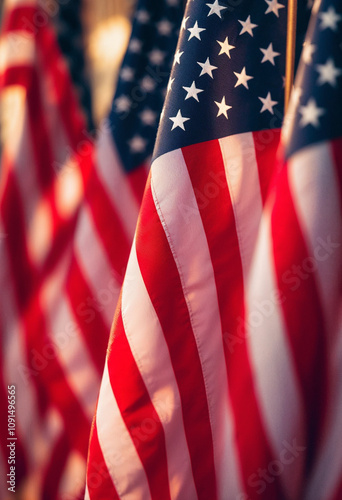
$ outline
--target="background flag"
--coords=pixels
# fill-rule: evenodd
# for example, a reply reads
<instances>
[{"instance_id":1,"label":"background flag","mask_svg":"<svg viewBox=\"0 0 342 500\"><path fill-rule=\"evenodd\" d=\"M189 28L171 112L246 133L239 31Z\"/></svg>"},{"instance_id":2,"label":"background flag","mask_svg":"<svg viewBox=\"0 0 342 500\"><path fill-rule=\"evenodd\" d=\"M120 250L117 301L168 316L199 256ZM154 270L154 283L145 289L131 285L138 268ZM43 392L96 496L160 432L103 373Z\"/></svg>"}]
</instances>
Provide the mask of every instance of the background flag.
<instances>
[{"instance_id":1,"label":"background flag","mask_svg":"<svg viewBox=\"0 0 342 500\"><path fill-rule=\"evenodd\" d=\"M287 498L338 500L342 494L342 453L337 441L342 429L342 389L341 382L342 338L341 308L342 274L342 124L340 112L342 108L342 9L340 3L323 0L315 3L296 80L284 136L285 157L264 211L246 298L246 323L248 352L254 375L253 389L257 396L266 434L274 456L278 461L273 474L270 464L266 473L272 478L278 469ZM269 486L257 471L253 480L256 488L268 498ZM296 443L297 453L285 458L284 453L288 443Z\"/></svg>"},{"instance_id":2,"label":"background flag","mask_svg":"<svg viewBox=\"0 0 342 500\"><path fill-rule=\"evenodd\" d=\"M88 434L98 392L111 320L126 264L147 172L147 160L153 148L146 144L145 153L139 148L138 162L130 161L127 167L114 145L112 133L128 122L126 141L133 139L136 123L128 109L116 119L114 113L102 128L95 150L73 92L70 78L50 23L49 11L33 0L12 0L5 4L5 17L0 44L0 88L3 148L1 162L0 202L1 206L0 279L4 292L0 306L1 348L1 399L7 402L7 386L16 385L16 490L24 498L69 500L83 497ZM156 130L156 121L162 104L160 94L154 101L152 83L161 93L167 82L167 62L176 44L176 23L181 17L181 2L140 2L141 14L132 32L142 37L135 39L134 65L130 72L128 98L132 98L132 111L153 101L155 107L143 115L148 132L141 125L139 133L145 141ZM7 472L7 412L2 412L0 469L4 478ZM143 69L151 72L146 91L140 90ZM155 45L160 38L162 46L159 53ZM3 497L7 491L6 484L1 483ZM162 22L162 33L153 25ZM149 62L150 50L155 57ZM143 50L138 58L138 46ZM123 83L119 92L123 96Z\"/></svg>"},{"instance_id":3,"label":"background flag","mask_svg":"<svg viewBox=\"0 0 342 500\"><path fill-rule=\"evenodd\" d=\"M157 139L151 173L146 189L120 299L114 320L89 450L86 498L202 499L206 500L260 498L252 477L276 459L267 432L257 393L254 389L254 375L245 338L245 297L258 230L274 167L283 115L283 82L285 61L286 5L276 0L246 1L232 7L216 0L210 3L189 1L183 22ZM268 499L285 498L285 490L277 469L268 484ZM96 483L100 463L103 480Z\"/></svg>"}]
</instances>

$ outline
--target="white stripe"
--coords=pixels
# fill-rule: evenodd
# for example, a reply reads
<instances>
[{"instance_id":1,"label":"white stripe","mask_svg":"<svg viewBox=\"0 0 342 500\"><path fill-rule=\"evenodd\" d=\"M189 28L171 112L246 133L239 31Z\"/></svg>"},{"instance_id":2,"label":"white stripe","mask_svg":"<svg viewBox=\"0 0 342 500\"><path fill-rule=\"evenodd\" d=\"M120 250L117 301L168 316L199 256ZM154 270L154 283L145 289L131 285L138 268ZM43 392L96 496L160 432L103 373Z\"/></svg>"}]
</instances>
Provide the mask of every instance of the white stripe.
<instances>
[{"instance_id":1,"label":"white stripe","mask_svg":"<svg viewBox=\"0 0 342 500\"><path fill-rule=\"evenodd\" d=\"M35 6L36 5L38 4L38 0L5 0L5 3L4 8L7 10L11 9L10 8Z\"/></svg>"},{"instance_id":2,"label":"white stripe","mask_svg":"<svg viewBox=\"0 0 342 500\"><path fill-rule=\"evenodd\" d=\"M232 499L242 491L237 462L232 419L228 393L228 387L223 346L222 330L214 275L207 241L192 186L181 150L177 150L160 157L153 163L151 183L153 197L181 278L183 291L188 307L199 354L205 382L213 440L215 465L218 482L218 498L226 499L228 490ZM178 207L179 213L175 212Z\"/></svg>"},{"instance_id":3,"label":"white stripe","mask_svg":"<svg viewBox=\"0 0 342 500\"><path fill-rule=\"evenodd\" d=\"M12 31L4 34L0 41L0 72L4 72L8 68L25 65L29 66L33 65L35 58L35 40L34 35L26 31Z\"/></svg>"},{"instance_id":4,"label":"white stripe","mask_svg":"<svg viewBox=\"0 0 342 500\"><path fill-rule=\"evenodd\" d=\"M171 498L175 500L187 500L198 499L193 479L190 458L187 446L183 422L181 402L168 348L159 321L148 294L139 269L134 241L128 265L122 293L122 314L126 335L136 362L149 394L154 407L164 428L166 444L168 470Z\"/></svg>"},{"instance_id":5,"label":"white stripe","mask_svg":"<svg viewBox=\"0 0 342 500\"><path fill-rule=\"evenodd\" d=\"M115 275L106 253L103 247L102 241L94 224L92 216L87 205L83 205L79 218L75 239L75 256L82 273L88 284L93 296L86 299L95 300L95 304L88 303L87 307L98 309L106 322L108 327L109 332L120 291L121 285L121 277ZM113 240L113 245L119 245L120 242Z\"/></svg>"},{"instance_id":6,"label":"white stripe","mask_svg":"<svg viewBox=\"0 0 342 500\"><path fill-rule=\"evenodd\" d=\"M95 409L96 400L100 383L100 379L88 351L81 332L69 306L68 297L61 293L56 293L56 291L61 291L66 280L66 272L69 260L64 258L49 277L45 281L40 296L42 307L46 315L46 326L51 344L54 346L55 353L62 367L65 374L65 378L79 400L86 414L90 420L93 416Z\"/></svg>"},{"instance_id":7,"label":"white stripe","mask_svg":"<svg viewBox=\"0 0 342 500\"><path fill-rule=\"evenodd\" d=\"M85 494L84 500L91 500L90 497L88 488L86 485Z\"/></svg>"},{"instance_id":8,"label":"white stripe","mask_svg":"<svg viewBox=\"0 0 342 500\"><path fill-rule=\"evenodd\" d=\"M289 162L289 180L297 215L307 244L309 248L309 255L318 268L317 270L318 284L328 329L336 327L332 322L336 316L336 310L339 293L342 255L342 236L341 203L339 192L339 185L330 148L325 142L305 149L294 155ZM329 239L333 242L334 246L329 249ZM309 267L302 271L307 273L307 269L313 269ZM306 263L298 263L303 267ZM328 250L323 246L328 244Z\"/></svg>"},{"instance_id":9,"label":"white stripe","mask_svg":"<svg viewBox=\"0 0 342 500\"><path fill-rule=\"evenodd\" d=\"M79 498L81 493L83 492L86 473L86 463L85 459L82 454L78 451L74 450L70 450L68 458L64 468L63 474L60 480L58 487L58 498L63 499L75 498Z\"/></svg>"},{"instance_id":10,"label":"white stripe","mask_svg":"<svg viewBox=\"0 0 342 500\"><path fill-rule=\"evenodd\" d=\"M148 500L151 498L148 484L144 469L130 435L123 420L112 390L109 377L107 362L106 362L100 391L96 419L97 430L100 447L108 470L110 474L118 494L121 500Z\"/></svg>"},{"instance_id":11,"label":"white stripe","mask_svg":"<svg viewBox=\"0 0 342 500\"><path fill-rule=\"evenodd\" d=\"M256 159L254 142L252 133L245 133L224 138L219 140L225 168L227 182L231 198L236 224L236 231L239 243L239 247L243 270L243 275L245 283L248 278L249 271L257 237L263 207L260 186L258 167Z\"/></svg>"},{"instance_id":12,"label":"white stripe","mask_svg":"<svg viewBox=\"0 0 342 500\"><path fill-rule=\"evenodd\" d=\"M285 448L284 442L291 444L294 438L299 445L303 446L305 433L303 426L303 409L291 353L291 349L288 342L280 304L277 298L277 286L275 280L275 271L273 267L270 227L270 202L266 207L261 224L260 233L252 265L249 285L246 290L246 317L247 341L257 397L265 425L265 430L269 437L275 460L281 459L282 453ZM288 494L289 499L298 498L305 454L301 453L291 464L284 465L284 471L280 477Z\"/></svg>"},{"instance_id":13,"label":"white stripe","mask_svg":"<svg viewBox=\"0 0 342 500\"><path fill-rule=\"evenodd\" d=\"M342 306L340 309L340 316L339 329L336 333L335 340L331 353L330 363L331 395L330 400L328 418L323 444L317 457L316 464L312 477L308 484L305 495L302 496L304 500L330 499L334 493L341 480L342 474L342 447L338 444L341 442L342 428Z\"/></svg>"},{"instance_id":14,"label":"white stripe","mask_svg":"<svg viewBox=\"0 0 342 500\"><path fill-rule=\"evenodd\" d=\"M119 215L119 217L125 229L130 242L133 238L135 228L140 207L129 185L127 178L127 174L125 174L115 146L107 120L101 123L101 130L96 147L97 169L98 174L102 182L104 188L107 192L116 211Z\"/></svg>"}]
</instances>

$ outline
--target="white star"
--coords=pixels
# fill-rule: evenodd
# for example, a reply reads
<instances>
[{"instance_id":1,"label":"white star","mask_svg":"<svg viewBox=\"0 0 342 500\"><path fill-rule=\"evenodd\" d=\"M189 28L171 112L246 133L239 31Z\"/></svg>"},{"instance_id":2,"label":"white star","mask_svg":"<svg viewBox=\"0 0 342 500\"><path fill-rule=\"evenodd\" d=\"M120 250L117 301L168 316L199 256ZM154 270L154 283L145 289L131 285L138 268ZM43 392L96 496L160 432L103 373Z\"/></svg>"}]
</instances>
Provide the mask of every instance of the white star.
<instances>
[{"instance_id":1,"label":"white star","mask_svg":"<svg viewBox=\"0 0 342 500\"><path fill-rule=\"evenodd\" d=\"M185 122L191 119L189 118L183 117L181 114L181 110L178 110L177 116L168 118L172 121L173 121L173 125L171 130L173 130L178 127L179 127L183 130L185 130L184 123Z\"/></svg>"},{"instance_id":2,"label":"white star","mask_svg":"<svg viewBox=\"0 0 342 500\"><path fill-rule=\"evenodd\" d=\"M326 84L324 83L329 83L331 86L336 87L337 83L337 77L341 75L342 74L342 70L336 67L332 58L329 58L325 64L323 65L316 65L316 69L319 73L318 84L321 85Z\"/></svg>"},{"instance_id":3,"label":"white star","mask_svg":"<svg viewBox=\"0 0 342 500\"><path fill-rule=\"evenodd\" d=\"M129 46L129 50L134 53L138 53L141 51L142 45L141 41L135 38L134 38L130 41Z\"/></svg>"},{"instance_id":4,"label":"white star","mask_svg":"<svg viewBox=\"0 0 342 500\"><path fill-rule=\"evenodd\" d=\"M218 55L225 54L230 58L231 58L230 54L230 50L232 50L236 47L229 44L228 37L226 37L226 39L222 42L221 42L217 40L217 42L221 47L221 49Z\"/></svg>"},{"instance_id":5,"label":"white star","mask_svg":"<svg viewBox=\"0 0 342 500\"><path fill-rule=\"evenodd\" d=\"M180 64L180 59L182 55L185 52L183 51L177 50L177 52L175 53L173 65L178 64Z\"/></svg>"},{"instance_id":6,"label":"white star","mask_svg":"<svg viewBox=\"0 0 342 500\"><path fill-rule=\"evenodd\" d=\"M136 14L136 18L139 22L143 24L147 23L150 19L150 17L149 13L145 10L138 10Z\"/></svg>"},{"instance_id":7,"label":"white star","mask_svg":"<svg viewBox=\"0 0 342 500\"><path fill-rule=\"evenodd\" d=\"M154 79L149 76L145 76L141 81L141 85L143 89L147 92L152 92L156 87L156 83Z\"/></svg>"},{"instance_id":8,"label":"white star","mask_svg":"<svg viewBox=\"0 0 342 500\"><path fill-rule=\"evenodd\" d=\"M264 54L263 58L261 62L262 63L269 61L272 65L275 65L274 58L280 55L280 53L273 51L273 45L271 42L267 48L267 49L260 48L260 51Z\"/></svg>"},{"instance_id":9,"label":"white star","mask_svg":"<svg viewBox=\"0 0 342 500\"><path fill-rule=\"evenodd\" d=\"M317 107L315 99L310 98L306 106L300 106L299 111L301 113L302 117L299 124L303 127L310 124L317 128L320 126L319 121L319 117L323 115L326 111L322 108Z\"/></svg>"},{"instance_id":10,"label":"white star","mask_svg":"<svg viewBox=\"0 0 342 500\"><path fill-rule=\"evenodd\" d=\"M264 111L268 111L272 114L274 114L273 108L277 103L278 105L278 101L274 101L272 100L270 92L268 92L266 98L258 97L258 98L262 103L263 105L261 111L260 109L260 113L263 113Z\"/></svg>"},{"instance_id":11,"label":"white star","mask_svg":"<svg viewBox=\"0 0 342 500\"><path fill-rule=\"evenodd\" d=\"M265 0L268 5L268 7L266 11L265 10L265 14L274 13L278 18L279 16L279 9L284 8L286 7L278 2L277 0Z\"/></svg>"},{"instance_id":12,"label":"white star","mask_svg":"<svg viewBox=\"0 0 342 500\"><path fill-rule=\"evenodd\" d=\"M208 15L206 16L208 17L213 14L219 15L217 16L221 18L221 11L227 9L227 7L223 6L221 6L218 2L218 0L216 0L211 4L207 3L206 6L210 7L210 11Z\"/></svg>"},{"instance_id":13,"label":"white star","mask_svg":"<svg viewBox=\"0 0 342 500\"><path fill-rule=\"evenodd\" d=\"M189 16L185 17L184 17L182 21L181 28L181 30L185 30L186 28L186 26L188 19L191 17Z\"/></svg>"},{"instance_id":14,"label":"white star","mask_svg":"<svg viewBox=\"0 0 342 500\"><path fill-rule=\"evenodd\" d=\"M192 28L188 28L188 30L190 33L190 35L188 39L189 40L194 37L195 37L200 40L201 40L200 35L201 32L207 30L204 28L199 28L197 20Z\"/></svg>"},{"instance_id":15,"label":"white star","mask_svg":"<svg viewBox=\"0 0 342 500\"><path fill-rule=\"evenodd\" d=\"M328 10L325 12L320 13L319 16L321 19L321 23L320 27L322 30L328 28L332 29L334 31L338 30L337 29L337 23L342 20L342 16L336 13L334 7L330 6Z\"/></svg>"},{"instance_id":16,"label":"white star","mask_svg":"<svg viewBox=\"0 0 342 500\"><path fill-rule=\"evenodd\" d=\"M244 66L240 74L236 72L234 72L235 76L237 77L237 81L235 85L235 87L236 87L242 84L245 88L249 89L248 84L248 82L249 80L255 78L251 76L248 76L246 73L246 69Z\"/></svg>"},{"instance_id":17,"label":"white star","mask_svg":"<svg viewBox=\"0 0 342 500\"><path fill-rule=\"evenodd\" d=\"M239 34L240 35L244 34L242 33L247 33L253 37L254 36L252 30L257 27L259 25L251 23L250 14L245 21L238 20L238 22L242 25L242 29Z\"/></svg>"},{"instance_id":18,"label":"white star","mask_svg":"<svg viewBox=\"0 0 342 500\"><path fill-rule=\"evenodd\" d=\"M172 85L175 79L176 78L170 78L167 86L167 92L171 91L172 89Z\"/></svg>"},{"instance_id":19,"label":"white star","mask_svg":"<svg viewBox=\"0 0 342 500\"><path fill-rule=\"evenodd\" d=\"M128 143L132 152L135 153L140 153L144 151L147 143L147 141L140 136L139 135L135 135Z\"/></svg>"},{"instance_id":20,"label":"white star","mask_svg":"<svg viewBox=\"0 0 342 500\"><path fill-rule=\"evenodd\" d=\"M308 42L305 42L303 47L302 56L304 63L308 65L312 63L313 54L316 50L316 46L315 45Z\"/></svg>"},{"instance_id":21,"label":"white star","mask_svg":"<svg viewBox=\"0 0 342 500\"><path fill-rule=\"evenodd\" d=\"M134 78L134 70L130 67L124 67L121 71L120 76L123 81L132 81Z\"/></svg>"},{"instance_id":22,"label":"white star","mask_svg":"<svg viewBox=\"0 0 342 500\"><path fill-rule=\"evenodd\" d=\"M159 33L160 34L166 36L170 35L172 32L173 24L168 21L169 20L164 19L157 23L157 29Z\"/></svg>"},{"instance_id":23,"label":"white star","mask_svg":"<svg viewBox=\"0 0 342 500\"><path fill-rule=\"evenodd\" d=\"M224 95L221 101L221 102L214 101L215 103L218 107L219 108L217 116L218 118L220 115L224 115L226 119L228 119L227 110L231 109L233 107L228 105L227 105L225 100L225 96Z\"/></svg>"},{"instance_id":24,"label":"white star","mask_svg":"<svg viewBox=\"0 0 342 500\"><path fill-rule=\"evenodd\" d=\"M115 100L116 110L119 112L126 112L130 110L132 103L130 99L126 96L124 95L122 95Z\"/></svg>"},{"instance_id":25,"label":"white star","mask_svg":"<svg viewBox=\"0 0 342 500\"><path fill-rule=\"evenodd\" d=\"M198 95L199 93L203 92L203 90L198 88L196 88L195 81L193 81L190 87L187 87L183 86L182 88L187 91L187 96L186 94L185 100L186 100L192 97L193 98L197 101L199 102Z\"/></svg>"},{"instance_id":26,"label":"white star","mask_svg":"<svg viewBox=\"0 0 342 500\"><path fill-rule=\"evenodd\" d=\"M164 62L165 56L165 52L163 52L157 49L153 49L149 54L149 60L152 64L156 65L160 65Z\"/></svg>"},{"instance_id":27,"label":"white star","mask_svg":"<svg viewBox=\"0 0 342 500\"><path fill-rule=\"evenodd\" d=\"M202 70L199 76L201 76L205 74L207 74L213 79L212 71L218 68L210 64L209 56L204 63L198 62L196 63L199 64L202 68Z\"/></svg>"},{"instance_id":28,"label":"white star","mask_svg":"<svg viewBox=\"0 0 342 500\"><path fill-rule=\"evenodd\" d=\"M150 109L144 109L140 115L141 122L142 121L145 125L148 125L153 126L155 123L157 118L157 114Z\"/></svg>"}]
</instances>

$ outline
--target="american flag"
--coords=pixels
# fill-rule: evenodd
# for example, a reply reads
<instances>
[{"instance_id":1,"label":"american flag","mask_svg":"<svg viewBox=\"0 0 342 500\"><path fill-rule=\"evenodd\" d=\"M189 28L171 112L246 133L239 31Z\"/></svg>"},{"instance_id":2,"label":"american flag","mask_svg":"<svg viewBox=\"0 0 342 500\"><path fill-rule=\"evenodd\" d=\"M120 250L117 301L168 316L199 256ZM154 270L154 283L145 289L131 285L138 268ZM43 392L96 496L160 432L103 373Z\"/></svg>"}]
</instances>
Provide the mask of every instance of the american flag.
<instances>
[{"instance_id":1,"label":"american flag","mask_svg":"<svg viewBox=\"0 0 342 500\"><path fill-rule=\"evenodd\" d=\"M267 499L286 498L287 490L277 464L267 426L254 385L254 374L246 340L246 290L260 223L274 167L283 115L283 80L285 72L286 4L275 0L227 2L214 0L210 2L188 2L182 26L155 148L153 161L111 335L89 450L86 498L208 500L261 498L255 482L269 464L275 471L267 483ZM299 453L295 441L284 442L284 456L290 472L295 474L296 464L293 455Z\"/></svg>"},{"instance_id":2,"label":"american flag","mask_svg":"<svg viewBox=\"0 0 342 500\"><path fill-rule=\"evenodd\" d=\"M291 466L281 463L282 475L286 498L301 498L305 500L337 500L342 498L342 453L339 445L342 428L342 278L342 9L341 2L322 0L315 3L293 92L289 115L284 131L284 160L264 211L246 299L248 352L254 375L254 390L258 401L268 440L275 457L280 457L285 443L296 443L298 455ZM258 476L258 489L264 487Z\"/></svg>"},{"instance_id":3,"label":"american flag","mask_svg":"<svg viewBox=\"0 0 342 500\"><path fill-rule=\"evenodd\" d=\"M5 2L5 15L0 44L0 91L2 128L0 250L1 257L0 280L3 291L0 308L1 356L0 391L6 409L7 386L16 386L16 436L15 489L22 498L72 500L83 497L86 457L90 425L98 392L113 311L120 290L147 173L147 160L153 148L147 145L143 156L139 150L139 163L126 165L115 144L119 128L128 125L127 133L133 134L129 120L121 115L116 119L114 114L103 124L95 148L75 98L70 77L52 29L49 14L42 3L34 0L10 0ZM141 124L139 132L143 138L156 133L157 122L152 123L152 112L158 116L161 109L161 94L167 83L167 53L174 53L177 37L176 21L181 19L182 7L180 2L138 2L144 15L137 13L132 35L138 33L141 38L141 47L156 51L160 39L166 57L159 63L155 58L147 65L148 52L143 51L140 59L135 51L124 60L127 67L130 56L134 58L130 72L135 79L135 71L143 78L141 67L159 76L155 90L147 90L137 107L132 100L132 108L142 112L150 94L156 93L156 106L143 116L151 118L145 129ZM7 412L1 411L1 430L0 474L5 479L8 472L8 441ZM6 481L1 481L1 499L8 493ZM161 32L150 27L155 21L161 24ZM127 79L127 71L120 75ZM124 91L120 82L120 94Z\"/></svg>"}]
</instances>

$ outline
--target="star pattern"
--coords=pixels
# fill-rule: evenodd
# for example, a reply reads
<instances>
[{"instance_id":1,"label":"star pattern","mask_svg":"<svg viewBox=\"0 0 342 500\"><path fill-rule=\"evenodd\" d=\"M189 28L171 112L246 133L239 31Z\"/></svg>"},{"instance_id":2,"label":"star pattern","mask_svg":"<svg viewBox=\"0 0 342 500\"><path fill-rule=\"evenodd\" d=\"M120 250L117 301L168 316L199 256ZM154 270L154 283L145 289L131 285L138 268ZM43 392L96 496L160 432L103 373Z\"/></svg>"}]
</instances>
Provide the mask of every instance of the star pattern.
<instances>
[{"instance_id":1,"label":"star pattern","mask_svg":"<svg viewBox=\"0 0 342 500\"><path fill-rule=\"evenodd\" d=\"M279 56L280 54L279 52L275 52L273 49L273 45L271 42L267 48L267 49L260 48L261 52L264 54L261 63L269 62L273 65L275 65L275 57Z\"/></svg>"},{"instance_id":2,"label":"star pattern","mask_svg":"<svg viewBox=\"0 0 342 500\"><path fill-rule=\"evenodd\" d=\"M183 116L182 117L181 110L178 110L178 112L176 116L174 117L170 117L170 119L173 123L172 129L170 130L173 130L178 127L182 129L182 130L186 130L185 129L184 123L189 120L191 119Z\"/></svg>"},{"instance_id":3,"label":"star pattern","mask_svg":"<svg viewBox=\"0 0 342 500\"><path fill-rule=\"evenodd\" d=\"M201 28L198 26L198 22L196 21L193 27L187 29L190 33L188 40L190 40L194 37L195 37L199 40L201 40L200 33L206 30L205 28Z\"/></svg>"},{"instance_id":4,"label":"star pattern","mask_svg":"<svg viewBox=\"0 0 342 500\"><path fill-rule=\"evenodd\" d=\"M190 87L183 86L183 89L187 91L187 96L186 94L185 100L186 100L192 97L193 98L199 102L198 94L204 91L203 89L196 88L195 81L193 81Z\"/></svg>"},{"instance_id":5,"label":"star pattern","mask_svg":"<svg viewBox=\"0 0 342 500\"><path fill-rule=\"evenodd\" d=\"M167 87L171 90L174 79L168 79L171 69L184 10L182 0L163 0L159 2L152 2L145 0L139 0L134 17L131 37L119 76L116 93L109 117L109 124L123 168L128 172L151 160L158 124Z\"/></svg>"},{"instance_id":6,"label":"star pattern","mask_svg":"<svg viewBox=\"0 0 342 500\"><path fill-rule=\"evenodd\" d=\"M265 0L268 6L268 7L265 13L267 14L272 13L279 17L279 10L283 8L285 8L285 6L277 2L279 1L275 0Z\"/></svg>"},{"instance_id":7,"label":"star pattern","mask_svg":"<svg viewBox=\"0 0 342 500\"><path fill-rule=\"evenodd\" d=\"M230 50L234 49L236 47L234 46L229 44L228 37L226 37L224 41L224 42L217 40L217 42L221 47L221 51L220 49L219 55L225 54L230 58L231 58L230 54Z\"/></svg>"},{"instance_id":8,"label":"star pattern","mask_svg":"<svg viewBox=\"0 0 342 500\"><path fill-rule=\"evenodd\" d=\"M211 9L210 10L208 14L208 17L214 14L215 14L220 18L222 18L221 10L222 11L228 8L219 4L218 0L216 0L211 4L207 3L206 6L207 6Z\"/></svg>"},{"instance_id":9,"label":"star pattern","mask_svg":"<svg viewBox=\"0 0 342 500\"><path fill-rule=\"evenodd\" d=\"M308 102L305 106L303 105L299 107L299 112L302 116L300 123L301 126L304 127L308 125L311 125L315 127L319 127L319 119L326 111L322 108L318 107L314 98L310 98Z\"/></svg>"},{"instance_id":10,"label":"star pattern","mask_svg":"<svg viewBox=\"0 0 342 500\"><path fill-rule=\"evenodd\" d=\"M242 26L242 28L239 34L241 35L245 33L247 33L251 36L253 37L253 29L257 27L258 25L251 22L251 16L249 15L246 20L247 21L238 20L238 21Z\"/></svg>"},{"instance_id":11,"label":"star pattern","mask_svg":"<svg viewBox=\"0 0 342 500\"><path fill-rule=\"evenodd\" d=\"M253 76L248 76L246 73L246 69L244 66L241 72L241 73L234 72L234 74L237 78L237 83L236 81L235 87L242 85L246 88L248 89L249 88L248 83L248 81L254 78Z\"/></svg>"},{"instance_id":12,"label":"star pattern","mask_svg":"<svg viewBox=\"0 0 342 500\"><path fill-rule=\"evenodd\" d=\"M168 151L184 146L242 132L281 126L284 99L283 78L285 71L285 37L278 34L286 32L286 14L282 0L262 0L259 6L247 9L245 4L237 5L234 11L227 10L227 3L222 0L207 0L203 2L189 0L180 35L159 130L154 158Z\"/></svg>"},{"instance_id":13,"label":"star pattern","mask_svg":"<svg viewBox=\"0 0 342 500\"><path fill-rule=\"evenodd\" d=\"M334 31L337 31L338 27L338 23L342 20L342 16L336 13L336 10L331 5L326 11L319 14L319 18L321 19L321 23L320 28L323 30L328 28Z\"/></svg>"},{"instance_id":14,"label":"star pattern","mask_svg":"<svg viewBox=\"0 0 342 500\"><path fill-rule=\"evenodd\" d=\"M227 120L228 118L227 111L233 107L228 105L227 105L225 100L225 96L224 95L221 101L221 102L214 101L216 105L217 105L219 109L218 110L217 117L221 116L222 114Z\"/></svg>"},{"instance_id":15,"label":"star pattern","mask_svg":"<svg viewBox=\"0 0 342 500\"><path fill-rule=\"evenodd\" d=\"M330 57L325 64L320 64L316 65L316 69L319 73L318 84L321 85L327 83L336 88L337 82L337 77L342 74L342 70L336 67L333 60Z\"/></svg>"},{"instance_id":16,"label":"star pattern","mask_svg":"<svg viewBox=\"0 0 342 500\"><path fill-rule=\"evenodd\" d=\"M278 105L278 102L272 100L270 92L268 92L266 98L258 97L258 98L262 103L263 105L260 111L260 113L262 113L266 111L269 111L273 116L274 112L273 108L277 103Z\"/></svg>"},{"instance_id":17,"label":"star pattern","mask_svg":"<svg viewBox=\"0 0 342 500\"><path fill-rule=\"evenodd\" d=\"M295 90L291 99L291 108L293 112L290 117L291 122L288 127L289 133L289 139L286 154L291 155L298 150L311 144L329 140L342 136L342 122L341 117L342 99L342 6L340 2L328 0L315 1L313 9L315 16L314 21L310 26L310 37L303 47L301 66L298 71Z\"/></svg>"},{"instance_id":18,"label":"star pattern","mask_svg":"<svg viewBox=\"0 0 342 500\"><path fill-rule=\"evenodd\" d=\"M201 76L208 74L213 80L213 71L217 69L217 67L213 65L210 64L209 56L204 63L198 62L202 69L200 75Z\"/></svg>"}]
</instances>

